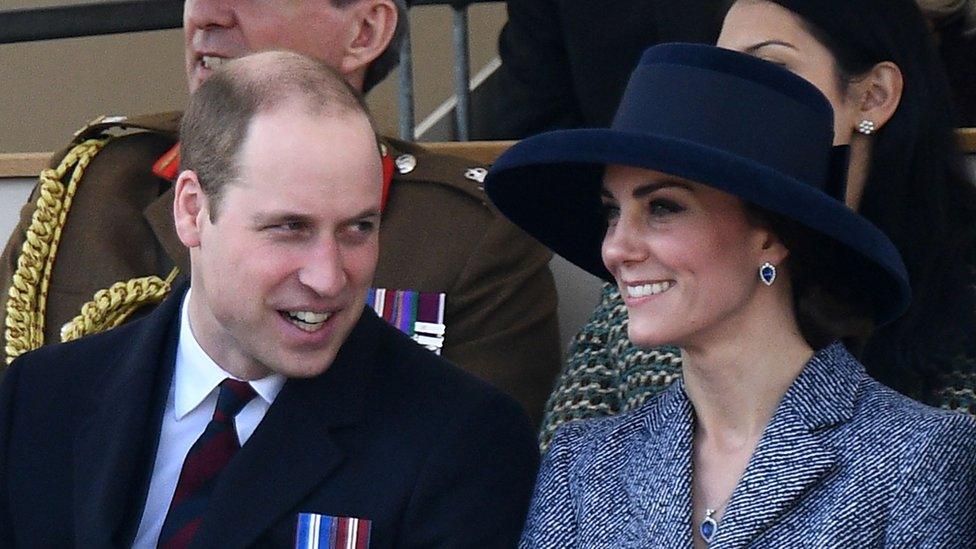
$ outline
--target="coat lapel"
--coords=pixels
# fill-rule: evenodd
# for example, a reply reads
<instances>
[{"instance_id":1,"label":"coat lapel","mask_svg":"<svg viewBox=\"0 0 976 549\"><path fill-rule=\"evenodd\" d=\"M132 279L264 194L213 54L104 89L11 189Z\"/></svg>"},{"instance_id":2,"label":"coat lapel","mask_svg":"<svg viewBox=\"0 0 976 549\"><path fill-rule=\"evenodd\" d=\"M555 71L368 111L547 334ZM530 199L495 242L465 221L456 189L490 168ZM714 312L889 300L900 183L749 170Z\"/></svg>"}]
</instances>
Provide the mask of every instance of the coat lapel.
<instances>
[{"instance_id":1,"label":"coat lapel","mask_svg":"<svg viewBox=\"0 0 976 549\"><path fill-rule=\"evenodd\" d=\"M627 512L630 516L622 542L625 547L674 547L689 546L691 538L691 458L693 427L693 409L683 390L683 383L679 378L646 413L644 436L634 437L630 447L626 451L629 460L621 470L621 480L627 495Z\"/></svg>"},{"instance_id":2,"label":"coat lapel","mask_svg":"<svg viewBox=\"0 0 976 549\"><path fill-rule=\"evenodd\" d=\"M76 480L73 494L77 546L102 547L117 546L124 519L131 514L133 491L145 470L145 455L150 461L156 445L150 443L158 439L159 415L169 387L178 336L178 313L184 291L178 291L131 332L125 334L113 332L106 337L107 346L104 360L109 363L102 391L90 399L81 413L91 412L77 432L74 441L74 475Z\"/></svg>"},{"instance_id":3,"label":"coat lapel","mask_svg":"<svg viewBox=\"0 0 976 549\"><path fill-rule=\"evenodd\" d=\"M808 493L835 468L837 457L833 449L824 442L823 429L849 420L853 414L856 392L863 375L863 369L840 344L834 344L816 354L800 374L784 397L760 441L728 504L711 547L717 549L745 546L755 541L782 518L798 506L804 496Z\"/></svg>"},{"instance_id":4,"label":"coat lapel","mask_svg":"<svg viewBox=\"0 0 976 549\"><path fill-rule=\"evenodd\" d=\"M333 472L343 459L343 451L334 442L331 431L339 427L353 425L360 420L367 395L369 373L376 360L376 346L383 336L378 332L384 325L371 311L366 310L333 363L325 373L315 378L288 380L257 429L221 475L200 529L194 539L193 547L235 547L250 545L284 515L294 511L295 506Z\"/></svg>"}]
</instances>

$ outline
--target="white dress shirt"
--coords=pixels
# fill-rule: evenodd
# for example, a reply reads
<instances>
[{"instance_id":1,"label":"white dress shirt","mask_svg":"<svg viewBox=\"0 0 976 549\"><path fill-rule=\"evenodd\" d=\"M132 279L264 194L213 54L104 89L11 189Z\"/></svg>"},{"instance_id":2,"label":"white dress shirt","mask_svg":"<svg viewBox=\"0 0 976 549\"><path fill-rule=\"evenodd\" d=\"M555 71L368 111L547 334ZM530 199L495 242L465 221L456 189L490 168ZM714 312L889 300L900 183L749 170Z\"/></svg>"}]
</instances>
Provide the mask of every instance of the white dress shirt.
<instances>
[{"instance_id":1,"label":"white dress shirt","mask_svg":"<svg viewBox=\"0 0 976 549\"><path fill-rule=\"evenodd\" d=\"M145 506L133 547L149 549L155 548L187 453L211 420L216 407L219 384L226 378L235 378L219 367L201 347L193 335L188 316L189 290L183 299L178 345L174 373L162 420L159 442ZM235 424L239 440L242 446L255 430L284 384L286 378L278 373L249 383L257 395L236 415Z\"/></svg>"}]
</instances>

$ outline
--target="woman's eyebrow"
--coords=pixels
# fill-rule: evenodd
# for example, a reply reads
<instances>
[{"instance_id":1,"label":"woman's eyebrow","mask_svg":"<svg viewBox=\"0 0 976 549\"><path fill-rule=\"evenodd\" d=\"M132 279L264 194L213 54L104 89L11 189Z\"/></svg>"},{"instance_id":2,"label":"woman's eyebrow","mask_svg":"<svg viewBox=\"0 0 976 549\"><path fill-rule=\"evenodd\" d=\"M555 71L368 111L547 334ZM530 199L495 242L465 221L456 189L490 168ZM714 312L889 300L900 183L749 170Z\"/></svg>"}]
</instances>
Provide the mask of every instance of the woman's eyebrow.
<instances>
[{"instance_id":1,"label":"woman's eyebrow","mask_svg":"<svg viewBox=\"0 0 976 549\"><path fill-rule=\"evenodd\" d=\"M636 198L641 198L653 193L661 189L675 187L683 189L692 193L692 188L686 183L679 180L669 179L666 180L648 183L635 188L631 195Z\"/></svg>"},{"instance_id":2,"label":"woman's eyebrow","mask_svg":"<svg viewBox=\"0 0 976 549\"><path fill-rule=\"evenodd\" d=\"M668 179L666 180L650 182L639 186L632 191L632 196L636 198L641 198L662 189L674 187L683 189L693 193L693 189L686 183L677 179ZM613 194L603 186L600 191L600 196L610 200L614 200Z\"/></svg>"},{"instance_id":3,"label":"woman's eyebrow","mask_svg":"<svg viewBox=\"0 0 976 549\"><path fill-rule=\"evenodd\" d=\"M751 54L765 47L770 46L783 46L795 50L799 49L796 46L788 42L780 40L768 40L753 45L744 49L744 53L747 53Z\"/></svg>"}]
</instances>

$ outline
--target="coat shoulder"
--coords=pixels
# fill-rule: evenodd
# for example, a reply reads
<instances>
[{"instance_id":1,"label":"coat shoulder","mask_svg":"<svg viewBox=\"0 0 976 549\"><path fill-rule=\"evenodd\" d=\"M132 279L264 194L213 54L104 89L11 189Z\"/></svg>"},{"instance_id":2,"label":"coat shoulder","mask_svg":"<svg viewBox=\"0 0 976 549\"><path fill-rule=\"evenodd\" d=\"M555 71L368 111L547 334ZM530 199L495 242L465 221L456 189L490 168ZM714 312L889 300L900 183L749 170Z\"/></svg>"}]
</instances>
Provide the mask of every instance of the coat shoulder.
<instances>
[{"instance_id":1,"label":"coat shoulder","mask_svg":"<svg viewBox=\"0 0 976 549\"><path fill-rule=\"evenodd\" d=\"M72 143L76 143L105 134L112 134L119 135L143 131L165 135L173 139L177 137L182 116L182 112L178 111L155 113L130 116L121 115L115 116L100 115L75 132Z\"/></svg>"},{"instance_id":2,"label":"coat shoulder","mask_svg":"<svg viewBox=\"0 0 976 549\"><path fill-rule=\"evenodd\" d=\"M653 435L654 420L661 417L663 413L662 407L676 395L672 394L679 389L674 388L651 397L639 408L614 416L569 421L558 428L552 440L551 449L572 454L583 460L601 454L626 452L626 450L635 439Z\"/></svg>"},{"instance_id":3,"label":"coat shoulder","mask_svg":"<svg viewBox=\"0 0 976 549\"><path fill-rule=\"evenodd\" d=\"M976 468L976 418L961 412L934 408L909 398L868 377L858 401L852 427L859 433L858 437L862 444L875 447L889 456L889 464L898 466L900 477L917 475L926 470L942 468L952 461L966 461L969 467Z\"/></svg>"}]
</instances>

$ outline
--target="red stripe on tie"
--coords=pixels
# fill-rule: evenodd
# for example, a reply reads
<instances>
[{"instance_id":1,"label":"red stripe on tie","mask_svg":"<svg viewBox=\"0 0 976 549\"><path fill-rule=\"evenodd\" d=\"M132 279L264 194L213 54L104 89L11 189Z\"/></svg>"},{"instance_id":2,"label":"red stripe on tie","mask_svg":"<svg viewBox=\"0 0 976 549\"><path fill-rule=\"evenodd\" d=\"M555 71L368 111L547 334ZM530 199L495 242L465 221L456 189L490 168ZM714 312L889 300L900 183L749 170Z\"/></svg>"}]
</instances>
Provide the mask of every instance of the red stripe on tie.
<instances>
[{"instance_id":1,"label":"red stripe on tie","mask_svg":"<svg viewBox=\"0 0 976 549\"><path fill-rule=\"evenodd\" d=\"M240 411L256 394L247 382L225 379L220 385L217 404L212 420L208 424L204 432L191 447L184 460L177 486L161 530L158 547L168 549L182 549L188 546L200 525L216 480L239 449L239 443L234 419Z\"/></svg>"}]
</instances>

